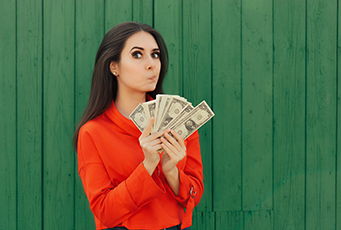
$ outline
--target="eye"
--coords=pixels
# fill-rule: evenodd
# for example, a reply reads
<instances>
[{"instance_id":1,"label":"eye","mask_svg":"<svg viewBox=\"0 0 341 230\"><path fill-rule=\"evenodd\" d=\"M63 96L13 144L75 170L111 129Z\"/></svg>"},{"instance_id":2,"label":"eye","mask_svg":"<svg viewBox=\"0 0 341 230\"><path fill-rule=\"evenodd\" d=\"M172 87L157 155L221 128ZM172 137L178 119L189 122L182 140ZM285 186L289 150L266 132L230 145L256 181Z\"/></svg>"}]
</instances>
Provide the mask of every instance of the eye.
<instances>
[{"instance_id":1,"label":"eye","mask_svg":"<svg viewBox=\"0 0 341 230\"><path fill-rule=\"evenodd\" d=\"M132 53L132 56L138 58L138 59L141 58L142 54L140 51L136 51ZM160 52L156 52L152 53L152 56L157 59L160 58ZM140 54L140 58L139 56Z\"/></svg>"},{"instance_id":2,"label":"eye","mask_svg":"<svg viewBox=\"0 0 341 230\"><path fill-rule=\"evenodd\" d=\"M136 57L138 53L139 54L141 55L141 52L140 51L136 51L131 54L133 55L131 56Z\"/></svg>"},{"instance_id":3,"label":"eye","mask_svg":"<svg viewBox=\"0 0 341 230\"><path fill-rule=\"evenodd\" d=\"M154 52L153 54L155 55L156 53L156 58L160 58L160 52Z\"/></svg>"}]
</instances>

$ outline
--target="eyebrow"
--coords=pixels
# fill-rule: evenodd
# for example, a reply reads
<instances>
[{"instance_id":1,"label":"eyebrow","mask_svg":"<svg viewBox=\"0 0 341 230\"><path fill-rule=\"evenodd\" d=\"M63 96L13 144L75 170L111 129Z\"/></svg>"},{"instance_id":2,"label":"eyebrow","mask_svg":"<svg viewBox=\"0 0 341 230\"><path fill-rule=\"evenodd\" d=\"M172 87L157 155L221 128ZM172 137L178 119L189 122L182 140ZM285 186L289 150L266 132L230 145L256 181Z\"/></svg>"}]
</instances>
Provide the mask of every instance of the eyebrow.
<instances>
[{"instance_id":1,"label":"eyebrow","mask_svg":"<svg viewBox=\"0 0 341 230\"><path fill-rule=\"evenodd\" d=\"M130 51L134 49L135 48L143 50L145 49L141 47L135 47L137 46L133 47ZM152 51L159 50L159 48L155 48L153 49L152 50Z\"/></svg>"}]
</instances>

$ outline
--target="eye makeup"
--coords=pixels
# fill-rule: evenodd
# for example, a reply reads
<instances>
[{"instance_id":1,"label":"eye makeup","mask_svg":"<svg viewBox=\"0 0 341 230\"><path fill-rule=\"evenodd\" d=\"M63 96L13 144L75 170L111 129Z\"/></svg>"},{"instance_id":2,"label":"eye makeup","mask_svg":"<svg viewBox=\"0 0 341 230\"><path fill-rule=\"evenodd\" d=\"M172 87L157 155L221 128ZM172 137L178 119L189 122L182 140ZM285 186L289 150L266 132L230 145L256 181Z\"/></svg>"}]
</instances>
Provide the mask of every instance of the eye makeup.
<instances>
[{"instance_id":1,"label":"eye makeup","mask_svg":"<svg viewBox=\"0 0 341 230\"><path fill-rule=\"evenodd\" d=\"M139 53L141 55L143 54L139 51L134 51L132 54L133 57L136 57ZM160 52L153 52L152 55L156 54L158 56L155 58L160 58Z\"/></svg>"}]
</instances>

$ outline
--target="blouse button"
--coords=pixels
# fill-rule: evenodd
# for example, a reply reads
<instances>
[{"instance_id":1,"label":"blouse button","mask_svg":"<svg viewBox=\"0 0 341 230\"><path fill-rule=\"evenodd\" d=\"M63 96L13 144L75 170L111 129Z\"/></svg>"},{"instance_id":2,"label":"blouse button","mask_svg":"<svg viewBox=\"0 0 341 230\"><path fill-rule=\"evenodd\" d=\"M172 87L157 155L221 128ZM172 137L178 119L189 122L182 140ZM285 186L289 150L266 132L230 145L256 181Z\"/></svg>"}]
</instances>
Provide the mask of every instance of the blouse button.
<instances>
[{"instance_id":1,"label":"blouse button","mask_svg":"<svg viewBox=\"0 0 341 230\"><path fill-rule=\"evenodd\" d=\"M190 189L190 194L192 198L194 198L197 192L195 191L194 190L194 186L192 185Z\"/></svg>"}]
</instances>

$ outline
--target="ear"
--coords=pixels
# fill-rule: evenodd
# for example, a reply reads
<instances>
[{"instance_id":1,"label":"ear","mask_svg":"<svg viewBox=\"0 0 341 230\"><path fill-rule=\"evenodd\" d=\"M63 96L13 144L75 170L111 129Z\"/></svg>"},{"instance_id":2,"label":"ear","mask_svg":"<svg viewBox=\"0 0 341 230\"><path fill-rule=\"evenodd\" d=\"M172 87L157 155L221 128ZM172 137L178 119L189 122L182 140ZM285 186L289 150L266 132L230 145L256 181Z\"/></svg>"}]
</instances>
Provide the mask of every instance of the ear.
<instances>
[{"instance_id":1,"label":"ear","mask_svg":"<svg viewBox=\"0 0 341 230\"><path fill-rule=\"evenodd\" d=\"M113 75L117 77L119 76L118 65L119 64L113 61L111 62L110 63L110 70Z\"/></svg>"}]
</instances>

